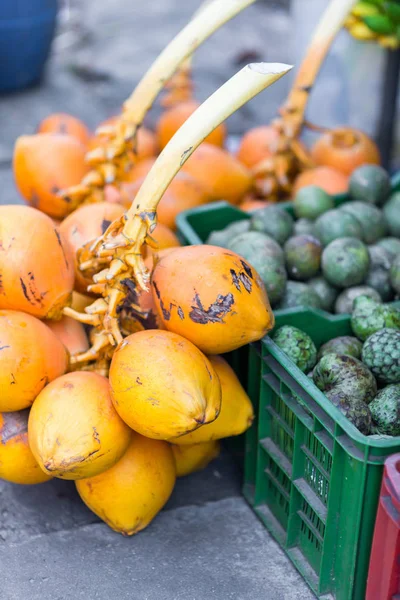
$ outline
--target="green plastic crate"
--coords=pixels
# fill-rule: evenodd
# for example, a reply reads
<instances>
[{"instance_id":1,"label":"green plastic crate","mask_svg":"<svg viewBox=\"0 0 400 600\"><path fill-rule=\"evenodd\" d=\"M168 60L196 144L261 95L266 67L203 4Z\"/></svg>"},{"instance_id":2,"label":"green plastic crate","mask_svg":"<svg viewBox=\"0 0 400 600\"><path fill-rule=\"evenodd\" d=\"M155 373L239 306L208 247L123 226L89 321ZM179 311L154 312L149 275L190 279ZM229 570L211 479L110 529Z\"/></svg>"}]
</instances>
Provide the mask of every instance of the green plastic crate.
<instances>
[{"instance_id":1,"label":"green plastic crate","mask_svg":"<svg viewBox=\"0 0 400 600\"><path fill-rule=\"evenodd\" d=\"M193 245L205 243L210 233L224 228L228 225L239 220L249 219L252 216L224 201L204 205L196 208L185 211L178 215L176 220L177 226L177 232L181 242L187 245ZM400 172L392 178L392 191L400 191ZM351 199L347 194L345 194L335 196L335 205L338 206ZM289 202L278 204L293 216L293 204Z\"/></svg>"},{"instance_id":2,"label":"green plastic crate","mask_svg":"<svg viewBox=\"0 0 400 600\"><path fill-rule=\"evenodd\" d=\"M361 434L275 344L267 336L260 345L252 345L250 352L248 391L252 399L258 394L258 418L246 438L245 479L243 493L262 522L282 547L315 593L321 599L350 600L364 600L370 553L384 461L391 454L400 451L400 437L375 439ZM278 316L276 326L291 324L307 332L318 346L336 336L351 334L350 317L341 315L325 316L313 310L296 310L282 317Z\"/></svg>"}]
</instances>

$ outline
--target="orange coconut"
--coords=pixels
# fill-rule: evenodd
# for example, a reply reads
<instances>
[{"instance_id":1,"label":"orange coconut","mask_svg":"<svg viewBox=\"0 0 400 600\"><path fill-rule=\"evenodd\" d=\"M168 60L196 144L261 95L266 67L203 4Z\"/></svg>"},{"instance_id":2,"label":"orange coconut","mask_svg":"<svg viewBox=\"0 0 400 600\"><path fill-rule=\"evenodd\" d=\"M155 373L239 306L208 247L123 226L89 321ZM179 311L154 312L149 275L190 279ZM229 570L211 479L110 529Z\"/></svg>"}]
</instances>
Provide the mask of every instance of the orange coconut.
<instances>
[{"instance_id":1,"label":"orange coconut","mask_svg":"<svg viewBox=\"0 0 400 600\"><path fill-rule=\"evenodd\" d=\"M211 200L225 200L237 205L252 186L253 180L250 171L228 152L214 145L203 143L196 150L193 154L183 166L183 171L193 176L204 188L209 195Z\"/></svg>"},{"instance_id":2,"label":"orange coconut","mask_svg":"<svg viewBox=\"0 0 400 600\"><path fill-rule=\"evenodd\" d=\"M158 153L157 139L154 133L148 129L142 126L138 131L136 137L135 144L132 148L132 157L135 162L144 160L154 156ZM90 139L88 146L89 150L101 147L105 147L107 143L107 136L97 134ZM106 127L112 125L114 125L119 118L117 115L101 123L98 128Z\"/></svg>"},{"instance_id":3,"label":"orange coconut","mask_svg":"<svg viewBox=\"0 0 400 600\"><path fill-rule=\"evenodd\" d=\"M113 355L109 375L114 405L121 418L133 429L148 437L167 440L191 431L206 423L211 422L216 418L220 410L221 394L220 383L208 359L190 342L177 334L160 330L147 330L130 335L118 346Z\"/></svg>"},{"instance_id":4,"label":"orange coconut","mask_svg":"<svg viewBox=\"0 0 400 600\"><path fill-rule=\"evenodd\" d=\"M0 206L0 270L1 276L0 299L0 308L20 310L42 318L60 318L64 307L70 303L74 280L74 264L73 255L61 232L56 227L48 216L30 207L14 205Z\"/></svg>"},{"instance_id":5,"label":"orange coconut","mask_svg":"<svg viewBox=\"0 0 400 600\"><path fill-rule=\"evenodd\" d=\"M64 113L54 113L42 120L39 125L37 131L39 133L48 133L66 135L74 137L85 146L88 144L91 134L86 125L79 119L71 115Z\"/></svg>"},{"instance_id":6,"label":"orange coconut","mask_svg":"<svg viewBox=\"0 0 400 600\"><path fill-rule=\"evenodd\" d=\"M243 136L236 156L240 162L248 168L252 168L262 161L272 157L277 147L279 139L279 131L274 127L269 125L253 128L246 132Z\"/></svg>"},{"instance_id":7,"label":"orange coconut","mask_svg":"<svg viewBox=\"0 0 400 600\"><path fill-rule=\"evenodd\" d=\"M175 460L177 477L182 477L203 469L214 459L220 454L221 447L219 441L215 440L197 444L179 446L171 443L171 446Z\"/></svg>"},{"instance_id":8,"label":"orange coconut","mask_svg":"<svg viewBox=\"0 0 400 600\"><path fill-rule=\"evenodd\" d=\"M319 187L331 195L341 194L347 192L348 188L348 176L334 168L326 166L322 166L308 169L299 174L295 180L292 193L293 198L301 188L314 185Z\"/></svg>"},{"instance_id":9,"label":"orange coconut","mask_svg":"<svg viewBox=\"0 0 400 600\"><path fill-rule=\"evenodd\" d=\"M1 343L0 360L0 412L9 412L23 409L29 407L46 384L66 372L68 364L68 354L64 346L55 335L44 323L32 316L18 311L0 310L0 339Z\"/></svg>"},{"instance_id":10,"label":"orange coconut","mask_svg":"<svg viewBox=\"0 0 400 600\"><path fill-rule=\"evenodd\" d=\"M30 412L28 427L29 443L32 451L41 468L50 475L66 479L78 479L95 475L112 467L121 457L128 447L132 433L116 412L111 401L110 388L107 378L96 373L85 371L76 371L62 376L51 383L38 395Z\"/></svg>"},{"instance_id":11,"label":"orange coconut","mask_svg":"<svg viewBox=\"0 0 400 600\"><path fill-rule=\"evenodd\" d=\"M231 351L243 345L262 338L274 326L274 319L263 283L255 270L244 259L232 252L215 246L200 245L178 248L159 260L153 272L151 282L154 298L165 327L169 330L184 336L207 354L217 354Z\"/></svg>"},{"instance_id":12,"label":"orange coconut","mask_svg":"<svg viewBox=\"0 0 400 600\"><path fill-rule=\"evenodd\" d=\"M209 359L221 383L222 395L221 410L219 415L216 420L190 433L171 440L174 444L181 445L203 444L215 440L242 434L251 426L254 418L254 413L252 404L249 397L240 383L236 375L225 359L219 356L212 356Z\"/></svg>"},{"instance_id":13,"label":"orange coconut","mask_svg":"<svg viewBox=\"0 0 400 600\"><path fill-rule=\"evenodd\" d=\"M355 169L364 164L380 164L380 156L378 148L372 139L363 132L354 128L346 127L340 127L326 132L316 141L311 150L311 154L312 158L317 165L329 166L349 176Z\"/></svg>"},{"instance_id":14,"label":"orange coconut","mask_svg":"<svg viewBox=\"0 0 400 600\"><path fill-rule=\"evenodd\" d=\"M13 165L15 181L19 191L28 203L49 215L55 218L61 219L71 212L70 199L59 196L58 192L80 183L82 179L88 170L85 160L85 148L82 143L72 136L46 133L22 136L17 139L14 151Z\"/></svg>"},{"instance_id":15,"label":"orange coconut","mask_svg":"<svg viewBox=\"0 0 400 600\"><path fill-rule=\"evenodd\" d=\"M125 535L132 535L144 529L164 506L172 493L176 478L175 463L171 448L168 443L156 440L149 439L133 432L131 443L122 458L111 468L102 474L76 482L77 491L85 504L114 530Z\"/></svg>"},{"instance_id":16,"label":"orange coconut","mask_svg":"<svg viewBox=\"0 0 400 600\"><path fill-rule=\"evenodd\" d=\"M156 158L148 158L139 162L133 163L132 167L126 172L123 178L124 182L134 182L146 176L150 171L155 162Z\"/></svg>"},{"instance_id":17,"label":"orange coconut","mask_svg":"<svg viewBox=\"0 0 400 600\"><path fill-rule=\"evenodd\" d=\"M157 135L160 148L163 149L181 126L193 113L200 105L199 103L192 100L189 100L178 104L164 111L160 117L157 126ZM226 126L222 124L207 136L206 141L209 144L215 145L223 148L226 136Z\"/></svg>"},{"instance_id":18,"label":"orange coconut","mask_svg":"<svg viewBox=\"0 0 400 600\"><path fill-rule=\"evenodd\" d=\"M80 207L68 216L61 224L60 230L68 244L70 249L74 256L75 272L75 287L78 292L86 293L88 285L92 284L91 275L91 271L83 272L79 270L76 253L81 247L102 235L114 220L122 216L124 209L121 205L105 202L101 202Z\"/></svg>"},{"instance_id":19,"label":"orange coconut","mask_svg":"<svg viewBox=\"0 0 400 600\"><path fill-rule=\"evenodd\" d=\"M35 459L30 449L28 441L28 423L29 409L15 412L0 413L0 478L7 481L18 484L38 484L50 480L52 477L44 473Z\"/></svg>"},{"instance_id":20,"label":"orange coconut","mask_svg":"<svg viewBox=\"0 0 400 600\"><path fill-rule=\"evenodd\" d=\"M253 212L253 211L261 209L273 204L273 202L262 200L254 199L256 198L247 197L247 199L245 198L243 202L241 202L238 208L246 212Z\"/></svg>"},{"instance_id":21,"label":"orange coconut","mask_svg":"<svg viewBox=\"0 0 400 600\"><path fill-rule=\"evenodd\" d=\"M64 345L67 349L70 355L73 355L82 353L89 349L89 342L83 325L74 319L64 316L60 321L45 321L46 325L51 329L56 336Z\"/></svg>"}]
</instances>

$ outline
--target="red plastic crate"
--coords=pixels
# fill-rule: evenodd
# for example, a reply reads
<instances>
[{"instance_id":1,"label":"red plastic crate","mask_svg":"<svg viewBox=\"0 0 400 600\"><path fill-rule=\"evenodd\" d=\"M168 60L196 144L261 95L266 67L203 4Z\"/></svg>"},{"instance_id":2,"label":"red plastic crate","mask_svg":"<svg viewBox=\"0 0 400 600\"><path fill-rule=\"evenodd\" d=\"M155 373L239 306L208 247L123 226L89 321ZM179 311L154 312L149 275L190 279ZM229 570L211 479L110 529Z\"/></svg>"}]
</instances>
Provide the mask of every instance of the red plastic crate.
<instances>
[{"instance_id":1,"label":"red plastic crate","mask_svg":"<svg viewBox=\"0 0 400 600\"><path fill-rule=\"evenodd\" d=\"M385 465L375 526L368 576L366 600L400 600L400 454L394 454L385 461Z\"/></svg>"}]
</instances>

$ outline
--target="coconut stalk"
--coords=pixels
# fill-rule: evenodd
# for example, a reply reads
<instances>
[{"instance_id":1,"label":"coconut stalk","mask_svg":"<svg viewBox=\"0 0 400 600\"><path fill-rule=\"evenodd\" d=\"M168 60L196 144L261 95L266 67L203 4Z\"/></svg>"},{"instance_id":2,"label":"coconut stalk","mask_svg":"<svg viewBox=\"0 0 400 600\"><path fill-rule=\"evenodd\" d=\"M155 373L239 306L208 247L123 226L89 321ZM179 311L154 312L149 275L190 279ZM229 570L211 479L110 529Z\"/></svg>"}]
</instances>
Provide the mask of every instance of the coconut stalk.
<instances>
[{"instance_id":1,"label":"coconut stalk","mask_svg":"<svg viewBox=\"0 0 400 600\"><path fill-rule=\"evenodd\" d=\"M304 168L312 166L311 158L305 148L298 140L300 134L305 123L305 113L309 96L319 72L334 40L344 24L348 15L358 0L331 0L323 14L314 32L313 36L286 100L279 111L280 117L270 124L279 131L279 137L274 152L274 156L256 165L254 174L262 179L258 181L258 190L262 196L275 195L273 196L287 195L291 189L291 182L297 173Z\"/></svg>"},{"instance_id":2,"label":"coconut stalk","mask_svg":"<svg viewBox=\"0 0 400 600\"><path fill-rule=\"evenodd\" d=\"M102 236L78 252L78 259L82 270L108 266L92 277L94 284L87 289L102 296L85 309L85 314L78 313L69 308L64 309L64 314L96 327L96 335L92 347L88 352L72 358L72 363L95 360L100 356L100 351L109 353L112 346L121 342L123 337L120 331L117 311L133 288L146 290L150 275L143 262L142 251L144 244L155 245L151 235L156 225L156 213L158 204L168 186L176 174L204 139L228 117L260 92L271 85L289 71L293 67L283 64L254 63L246 66L223 85L198 108L179 129L158 157L142 185L131 207L123 217L113 222Z\"/></svg>"},{"instance_id":3,"label":"coconut stalk","mask_svg":"<svg viewBox=\"0 0 400 600\"><path fill-rule=\"evenodd\" d=\"M91 169L79 185L59 192L64 198L68 198L72 210L84 202L96 202L104 199L103 189L106 184L115 184L130 167L132 159L129 151L134 151L137 132L143 122L144 118L160 91L182 63L189 58L198 47L219 28L247 7L255 2L255 0L208 0L197 12L191 20L164 49L143 77L130 97L125 101L122 114L116 124L98 129L96 133L107 137L107 144L105 148L97 148L87 154L86 159Z\"/></svg>"}]
</instances>

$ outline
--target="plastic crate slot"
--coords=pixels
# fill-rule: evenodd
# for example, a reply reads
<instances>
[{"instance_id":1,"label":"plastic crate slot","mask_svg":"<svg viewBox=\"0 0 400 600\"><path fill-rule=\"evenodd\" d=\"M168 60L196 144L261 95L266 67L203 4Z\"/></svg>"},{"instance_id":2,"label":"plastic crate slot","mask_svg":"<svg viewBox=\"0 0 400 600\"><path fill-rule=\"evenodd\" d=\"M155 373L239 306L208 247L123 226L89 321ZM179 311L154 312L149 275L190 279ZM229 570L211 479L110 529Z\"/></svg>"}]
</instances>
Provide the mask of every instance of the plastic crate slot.
<instances>
[{"instance_id":1,"label":"plastic crate slot","mask_svg":"<svg viewBox=\"0 0 400 600\"><path fill-rule=\"evenodd\" d=\"M312 456L303 445L302 449L306 455L304 470L304 478L317 495L321 500L325 506L327 506L329 495L330 486L329 477L326 473L320 470L315 464Z\"/></svg>"},{"instance_id":2,"label":"plastic crate slot","mask_svg":"<svg viewBox=\"0 0 400 600\"><path fill-rule=\"evenodd\" d=\"M269 508L282 527L287 528L289 516L289 507L291 484L290 480L283 471L270 456L267 456L267 465L264 471L267 483L266 498Z\"/></svg>"},{"instance_id":3,"label":"plastic crate slot","mask_svg":"<svg viewBox=\"0 0 400 600\"><path fill-rule=\"evenodd\" d=\"M278 396L280 392L280 383L278 378L272 373L269 372L263 375L263 379Z\"/></svg>"},{"instance_id":4,"label":"plastic crate slot","mask_svg":"<svg viewBox=\"0 0 400 600\"><path fill-rule=\"evenodd\" d=\"M294 438L293 434L288 432L284 425L284 421L281 420L279 416L273 414L273 411L270 411L273 417L270 424L270 436L273 441L280 449L290 462L293 458L294 446Z\"/></svg>"},{"instance_id":5,"label":"plastic crate slot","mask_svg":"<svg viewBox=\"0 0 400 600\"><path fill-rule=\"evenodd\" d=\"M323 523L326 523L327 513L327 508L320 499L315 492L310 486L308 482L304 478L300 478L293 481L294 486L299 493L302 498L312 509Z\"/></svg>"},{"instance_id":6,"label":"plastic crate slot","mask_svg":"<svg viewBox=\"0 0 400 600\"><path fill-rule=\"evenodd\" d=\"M297 512L300 519L300 526L298 543L301 548L304 555L310 563L313 569L319 574L320 570L325 531L325 525L307 501L303 498L302 506Z\"/></svg>"},{"instance_id":7,"label":"plastic crate slot","mask_svg":"<svg viewBox=\"0 0 400 600\"><path fill-rule=\"evenodd\" d=\"M314 431L314 436L319 440L322 445L326 450L328 454L331 458L330 463L330 468L325 468L330 471L332 467L332 458L334 446L334 440L330 434L326 430L322 429L320 430Z\"/></svg>"},{"instance_id":8,"label":"plastic crate slot","mask_svg":"<svg viewBox=\"0 0 400 600\"><path fill-rule=\"evenodd\" d=\"M270 405L277 419L281 422L287 431L293 435L296 421L296 416L280 394L273 394L271 398L271 403Z\"/></svg>"},{"instance_id":9,"label":"plastic crate slot","mask_svg":"<svg viewBox=\"0 0 400 600\"><path fill-rule=\"evenodd\" d=\"M318 467L323 473L326 478L329 478L329 475L332 469L332 455L322 444L312 432L306 431L305 436L305 444L303 444L302 449L318 466Z\"/></svg>"},{"instance_id":10,"label":"plastic crate slot","mask_svg":"<svg viewBox=\"0 0 400 600\"><path fill-rule=\"evenodd\" d=\"M265 452L267 452L280 467L284 471L288 478L292 478L292 465L286 457L277 446L271 438L266 438L260 441L260 445Z\"/></svg>"}]
</instances>

